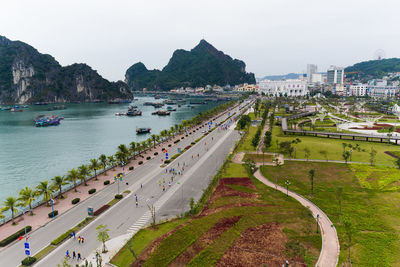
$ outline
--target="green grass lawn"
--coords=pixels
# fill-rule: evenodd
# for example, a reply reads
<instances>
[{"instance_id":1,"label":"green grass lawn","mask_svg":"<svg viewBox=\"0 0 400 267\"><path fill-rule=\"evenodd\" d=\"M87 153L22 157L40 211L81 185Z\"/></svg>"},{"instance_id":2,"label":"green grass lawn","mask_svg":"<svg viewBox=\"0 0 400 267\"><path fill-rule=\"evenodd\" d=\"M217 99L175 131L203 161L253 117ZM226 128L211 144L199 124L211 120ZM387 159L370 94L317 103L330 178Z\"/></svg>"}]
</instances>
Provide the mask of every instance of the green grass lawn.
<instances>
[{"instance_id":1,"label":"green grass lawn","mask_svg":"<svg viewBox=\"0 0 400 267\"><path fill-rule=\"evenodd\" d=\"M376 164L394 165L394 158L384 153L386 151L400 151L400 147L393 144L374 142L359 141L335 139L320 137L293 135L284 135L282 132L280 127L274 127L273 130L272 145L270 151L273 152L279 152L276 141L282 142L287 141L291 141L298 138L302 141L299 144L295 145L296 153L292 156L295 158L305 158L304 150L306 147L310 149L310 159L325 159L324 155L319 152L326 151L329 160L343 160L342 156L343 150L342 143L352 144L354 146L358 143L362 150L366 150L363 152L354 151L351 161L360 162L369 162L370 157L369 153L372 147L377 151L376 158Z\"/></svg>"},{"instance_id":2,"label":"green grass lawn","mask_svg":"<svg viewBox=\"0 0 400 267\"><path fill-rule=\"evenodd\" d=\"M254 161L255 162L272 162L273 157L272 155L264 154L264 158L262 154L252 154L246 153L242 161L244 162L248 159L250 159Z\"/></svg>"},{"instance_id":3,"label":"green grass lawn","mask_svg":"<svg viewBox=\"0 0 400 267\"><path fill-rule=\"evenodd\" d=\"M225 178L234 177L247 177L248 175L246 169L242 166L244 165L230 162L227 166L226 171L224 172L222 177L227 177Z\"/></svg>"},{"instance_id":4,"label":"green grass lawn","mask_svg":"<svg viewBox=\"0 0 400 267\"><path fill-rule=\"evenodd\" d=\"M366 165L351 165L330 163L286 162L284 166L278 167L265 166L261 168L265 177L284 186L284 180L289 179L291 183L290 189L310 199L320 207L329 217L333 222L338 232L341 248L339 266L348 258L348 245L339 213L339 205L337 199L337 187L343 187L342 202L342 214L350 218L355 228L353 236L352 259L353 266L400 266L400 256L398 252L400 248L399 232L400 228L400 193L398 189L400 176L400 171L394 168L378 167L373 167ZM310 183L308 173L310 169L315 169L314 188L313 198L310 194Z\"/></svg>"},{"instance_id":5,"label":"green grass lawn","mask_svg":"<svg viewBox=\"0 0 400 267\"><path fill-rule=\"evenodd\" d=\"M242 143L238 149L239 152L254 151L255 151L254 147L252 146L251 141L255 134L256 134L257 130L258 127L249 127L249 132L246 134L244 142Z\"/></svg>"}]
</instances>

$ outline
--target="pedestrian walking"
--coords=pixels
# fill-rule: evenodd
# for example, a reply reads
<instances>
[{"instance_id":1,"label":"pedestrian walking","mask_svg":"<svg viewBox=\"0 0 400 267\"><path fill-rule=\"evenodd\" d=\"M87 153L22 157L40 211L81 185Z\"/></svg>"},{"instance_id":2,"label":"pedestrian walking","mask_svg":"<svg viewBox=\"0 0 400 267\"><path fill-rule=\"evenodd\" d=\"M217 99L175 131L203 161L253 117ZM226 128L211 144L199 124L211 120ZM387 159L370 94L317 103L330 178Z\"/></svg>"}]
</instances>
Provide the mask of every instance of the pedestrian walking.
<instances>
[{"instance_id":1,"label":"pedestrian walking","mask_svg":"<svg viewBox=\"0 0 400 267\"><path fill-rule=\"evenodd\" d=\"M80 245L81 241L81 236L79 236L78 238L78 242Z\"/></svg>"},{"instance_id":2,"label":"pedestrian walking","mask_svg":"<svg viewBox=\"0 0 400 267\"><path fill-rule=\"evenodd\" d=\"M138 206L138 200L136 200L136 209Z\"/></svg>"},{"instance_id":3,"label":"pedestrian walking","mask_svg":"<svg viewBox=\"0 0 400 267\"><path fill-rule=\"evenodd\" d=\"M159 181L159 186L161 186L161 181Z\"/></svg>"},{"instance_id":4,"label":"pedestrian walking","mask_svg":"<svg viewBox=\"0 0 400 267\"><path fill-rule=\"evenodd\" d=\"M71 258L75 259L76 257L76 252L74 250L72 254L73 257Z\"/></svg>"},{"instance_id":5,"label":"pedestrian walking","mask_svg":"<svg viewBox=\"0 0 400 267\"><path fill-rule=\"evenodd\" d=\"M165 190L165 185L163 185L163 193Z\"/></svg>"},{"instance_id":6,"label":"pedestrian walking","mask_svg":"<svg viewBox=\"0 0 400 267\"><path fill-rule=\"evenodd\" d=\"M75 231L73 231L73 235L74 241L76 239L76 235Z\"/></svg>"},{"instance_id":7,"label":"pedestrian walking","mask_svg":"<svg viewBox=\"0 0 400 267\"><path fill-rule=\"evenodd\" d=\"M82 236L81 239L82 245L84 242L84 238Z\"/></svg>"},{"instance_id":8,"label":"pedestrian walking","mask_svg":"<svg viewBox=\"0 0 400 267\"><path fill-rule=\"evenodd\" d=\"M67 250L66 253L66 257L69 258L70 258L69 250Z\"/></svg>"},{"instance_id":9,"label":"pedestrian walking","mask_svg":"<svg viewBox=\"0 0 400 267\"><path fill-rule=\"evenodd\" d=\"M165 178L163 178L163 183L165 183Z\"/></svg>"},{"instance_id":10,"label":"pedestrian walking","mask_svg":"<svg viewBox=\"0 0 400 267\"><path fill-rule=\"evenodd\" d=\"M180 164L178 161L178 166L179 168L179 164Z\"/></svg>"},{"instance_id":11,"label":"pedestrian walking","mask_svg":"<svg viewBox=\"0 0 400 267\"><path fill-rule=\"evenodd\" d=\"M141 183L141 188L142 190L143 186Z\"/></svg>"},{"instance_id":12,"label":"pedestrian walking","mask_svg":"<svg viewBox=\"0 0 400 267\"><path fill-rule=\"evenodd\" d=\"M78 261L82 259L81 256L80 252L78 252L77 255L77 259Z\"/></svg>"},{"instance_id":13,"label":"pedestrian walking","mask_svg":"<svg viewBox=\"0 0 400 267\"><path fill-rule=\"evenodd\" d=\"M169 180L168 184L169 188L171 186L171 182Z\"/></svg>"},{"instance_id":14,"label":"pedestrian walking","mask_svg":"<svg viewBox=\"0 0 400 267\"><path fill-rule=\"evenodd\" d=\"M72 239L73 235L73 231L71 231L70 236Z\"/></svg>"},{"instance_id":15,"label":"pedestrian walking","mask_svg":"<svg viewBox=\"0 0 400 267\"><path fill-rule=\"evenodd\" d=\"M168 171L168 169L165 169L166 174Z\"/></svg>"},{"instance_id":16,"label":"pedestrian walking","mask_svg":"<svg viewBox=\"0 0 400 267\"><path fill-rule=\"evenodd\" d=\"M192 156L192 160L194 158L193 154Z\"/></svg>"},{"instance_id":17,"label":"pedestrian walking","mask_svg":"<svg viewBox=\"0 0 400 267\"><path fill-rule=\"evenodd\" d=\"M199 159L199 152L197 155Z\"/></svg>"}]
</instances>

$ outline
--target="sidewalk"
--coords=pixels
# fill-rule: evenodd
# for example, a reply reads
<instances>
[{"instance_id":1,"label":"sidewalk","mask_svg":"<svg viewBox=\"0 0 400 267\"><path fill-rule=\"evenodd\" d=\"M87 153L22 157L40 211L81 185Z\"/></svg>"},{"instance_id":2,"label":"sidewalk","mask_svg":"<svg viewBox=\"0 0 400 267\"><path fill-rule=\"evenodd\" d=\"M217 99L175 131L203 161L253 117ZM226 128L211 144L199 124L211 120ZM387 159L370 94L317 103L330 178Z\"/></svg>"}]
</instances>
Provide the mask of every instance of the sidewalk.
<instances>
[{"instance_id":1,"label":"sidewalk","mask_svg":"<svg viewBox=\"0 0 400 267\"><path fill-rule=\"evenodd\" d=\"M340 247L336 230L333 224L325 213L313 203L302 196L294 192L289 190L288 195L292 197L298 201L305 207L309 208L315 219L319 214L319 218L318 222L321 230L322 242L322 246L320 255L318 260L316 266L326 267L331 266L336 266L337 264L340 251ZM270 187L280 191L286 195L287 190L284 188L271 182L264 177L258 169L254 174L256 178L266 185Z\"/></svg>"}]
</instances>

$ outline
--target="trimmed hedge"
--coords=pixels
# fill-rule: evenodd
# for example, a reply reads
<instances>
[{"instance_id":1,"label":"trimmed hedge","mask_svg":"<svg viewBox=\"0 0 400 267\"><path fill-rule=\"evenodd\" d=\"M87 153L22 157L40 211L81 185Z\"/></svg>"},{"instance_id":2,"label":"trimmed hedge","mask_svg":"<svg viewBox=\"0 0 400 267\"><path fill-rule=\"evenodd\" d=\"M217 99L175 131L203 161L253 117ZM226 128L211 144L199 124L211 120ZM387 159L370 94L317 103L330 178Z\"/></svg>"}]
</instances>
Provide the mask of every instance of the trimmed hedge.
<instances>
[{"instance_id":1,"label":"trimmed hedge","mask_svg":"<svg viewBox=\"0 0 400 267\"><path fill-rule=\"evenodd\" d=\"M168 160L165 160L164 163L166 164L168 164L172 161Z\"/></svg>"},{"instance_id":2,"label":"trimmed hedge","mask_svg":"<svg viewBox=\"0 0 400 267\"><path fill-rule=\"evenodd\" d=\"M93 212L95 213L92 213L95 215L93 216L97 216L99 215L110 207L110 205L106 205L108 204L104 205L97 210Z\"/></svg>"},{"instance_id":3,"label":"trimmed hedge","mask_svg":"<svg viewBox=\"0 0 400 267\"><path fill-rule=\"evenodd\" d=\"M181 141L178 139L174 141L175 144Z\"/></svg>"},{"instance_id":4,"label":"trimmed hedge","mask_svg":"<svg viewBox=\"0 0 400 267\"><path fill-rule=\"evenodd\" d=\"M139 161L138 164L141 165L143 164L143 161Z\"/></svg>"},{"instance_id":5,"label":"trimmed hedge","mask_svg":"<svg viewBox=\"0 0 400 267\"><path fill-rule=\"evenodd\" d=\"M195 142L191 142L191 145L195 145L197 143Z\"/></svg>"},{"instance_id":6,"label":"trimmed hedge","mask_svg":"<svg viewBox=\"0 0 400 267\"><path fill-rule=\"evenodd\" d=\"M71 232L76 232L82 227L88 223L88 222L92 220L92 217L87 217L82 221L78 224L78 225L64 233L51 242L51 245L57 245L64 241L66 239L70 237L71 237Z\"/></svg>"},{"instance_id":7,"label":"trimmed hedge","mask_svg":"<svg viewBox=\"0 0 400 267\"><path fill-rule=\"evenodd\" d=\"M134 170L134 166L131 166L130 165L129 170Z\"/></svg>"},{"instance_id":8,"label":"trimmed hedge","mask_svg":"<svg viewBox=\"0 0 400 267\"><path fill-rule=\"evenodd\" d=\"M53 212L49 212L51 213L48 213L48 217L51 218L53 218ZM54 217L58 215L58 210L54 210Z\"/></svg>"},{"instance_id":9,"label":"trimmed hedge","mask_svg":"<svg viewBox=\"0 0 400 267\"><path fill-rule=\"evenodd\" d=\"M149 156L145 158L147 159L145 160L150 160L152 158Z\"/></svg>"},{"instance_id":10,"label":"trimmed hedge","mask_svg":"<svg viewBox=\"0 0 400 267\"><path fill-rule=\"evenodd\" d=\"M73 204L77 204L80 200L80 198L75 198L70 202Z\"/></svg>"},{"instance_id":11,"label":"trimmed hedge","mask_svg":"<svg viewBox=\"0 0 400 267\"><path fill-rule=\"evenodd\" d=\"M35 257L31 257L27 256L29 257L24 258L21 262L23 266L31 266L35 261L36 263L36 259Z\"/></svg>"},{"instance_id":12,"label":"trimmed hedge","mask_svg":"<svg viewBox=\"0 0 400 267\"><path fill-rule=\"evenodd\" d=\"M20 237L21 236L25 234L25 230L23 227L22 229L9 236L4 239L0 241L0 247L3 247L9 244ZM32 229L32 227L27 225L26 230L27 233L31 231Z\"/></svg>"},{"instance_id":13,"label":"trimmed hedge","mask_svg":"<svg viewBox=\"0 0 400 267\"><path fill-rule=\"evenodd\" d=\"M123 197L123 195L121 194L116 194L115 197L115 199L122 199Z\"/></svg>"},{"instance_id":14,"label":"trimmed hedge","mask_svg":"<svg viewBox=\"0 0 400 267\"><path fill-rule=\"evenodd\" d=\"M184 139L183 135L181 138L182 139Z\"/></svg>"},{"instance_id":15,"label":"trimmed hedge","mask_svg":"<svg viewBox=\"0 0 400 267\"><path fill-rule=\"evenodd\" d=\"M96 190L97 189L93 188L87 191L89 192L87 193L92 194L96 192Z\"/></svg>"},{"instance_id":16,"label":"trimmed hedge","mask_svg":"<svg viewBox=\"0 0 400 267\"><path fill-rule=\"evenodd\" d=\"M168 144L168 147L171 147L171 144Z\"/></svg>"},{"instance_id":17,"label":"trimmed hedge","mask_svg":"<svg viewBox=\"0 0 400 267\"><path fill-rule=\"evenodd\" d=\"M110 180L105 180L103 184L106 185L110 184Z\"/></svg>"},{"instance_id":18,"label":"trimmed hedge","mask_svg":"<svg viewBox=\"0 0 400 267\"><path fill-rule=\"evenodd\" d=\"M158 152L154 152L154 155L157 156L158 154Z\"/></svg>"}]
</instances>

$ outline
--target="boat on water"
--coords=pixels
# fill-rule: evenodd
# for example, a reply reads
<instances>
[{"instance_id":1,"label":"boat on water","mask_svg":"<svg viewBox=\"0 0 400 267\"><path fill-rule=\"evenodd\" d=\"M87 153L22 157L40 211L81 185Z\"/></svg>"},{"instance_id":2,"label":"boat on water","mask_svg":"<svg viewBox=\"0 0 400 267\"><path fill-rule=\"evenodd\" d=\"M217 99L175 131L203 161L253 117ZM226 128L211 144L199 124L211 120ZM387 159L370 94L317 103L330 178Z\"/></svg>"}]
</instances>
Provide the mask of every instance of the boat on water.
<instances>
[{"instance_id":1,"label":"boat on water","mask_svg":"<svg viewBox=\"0 0 400 267\"><path fill-rule=\"evenodd\" d=\"M54 106L50 108L46 109L49 111L56 110L63 110L68 108L64 105L57 105L59 106Z\"/></svg>"},{"instance_id":2,"label":"boat on water","mask_svg":"<svg viewBox=\"0 0 400 267\"><path fill-rule=\"evenodd\" d=\"M151 129L152 128L136 128L136 133L139 134L143 134L150 133Z\"/></svg>"},{"instance_id":3,"label":"boat on water","mask_svg":"<svg viewBox=\"0 0 400 267\"><path fill-rule=\"evenodd\" d=\"M169 111L176 111L177 109L170 106L168 106L167 109Z\"/></svg>"},{"instance_id":4,"label":"boat on water","mask_svg":"<svg viewBox=\"0 0 400 267\"><path fill-rule=\"evenodd\" d=\"M153 111L152 115L167 116L170 115L170 111L166 110L162 111L164 110L159 110L154 112Z\"/></svg>"},{"instance_id":5,"label":"boat on water","mask_svg":"<svg viewBox=\"0 0 400 267\"><path fill-rule=\"evenodd\" d=\"M65 118L52 115L54 116L47 117L44 115L39 115L39 116L35 118L35 126L38 127L56 126L60 124L60 121L64 119Z\"/></svg>"},{"instance_id":6,"label":"boat on water","mask_svg":"<svg viewBox=\"0 0 400 267\"><path fill-rule=\"evenodd\" d=\"M126 114L126 116L140 116L142 115L142 111L141 111L137 109L130 109Z\"/></svg>"},{"instance_id":7,"label":"boat on water","mask_svg":"<svg viewBox=\"0 0 400 267\"><path fill-rule=\"evenodd\" d=\"M21 108L20 110L18 106L17 108L15 107L14 107L10 109L10 112L22 112L23 111Z\"/></svg>"}]
</instances>

